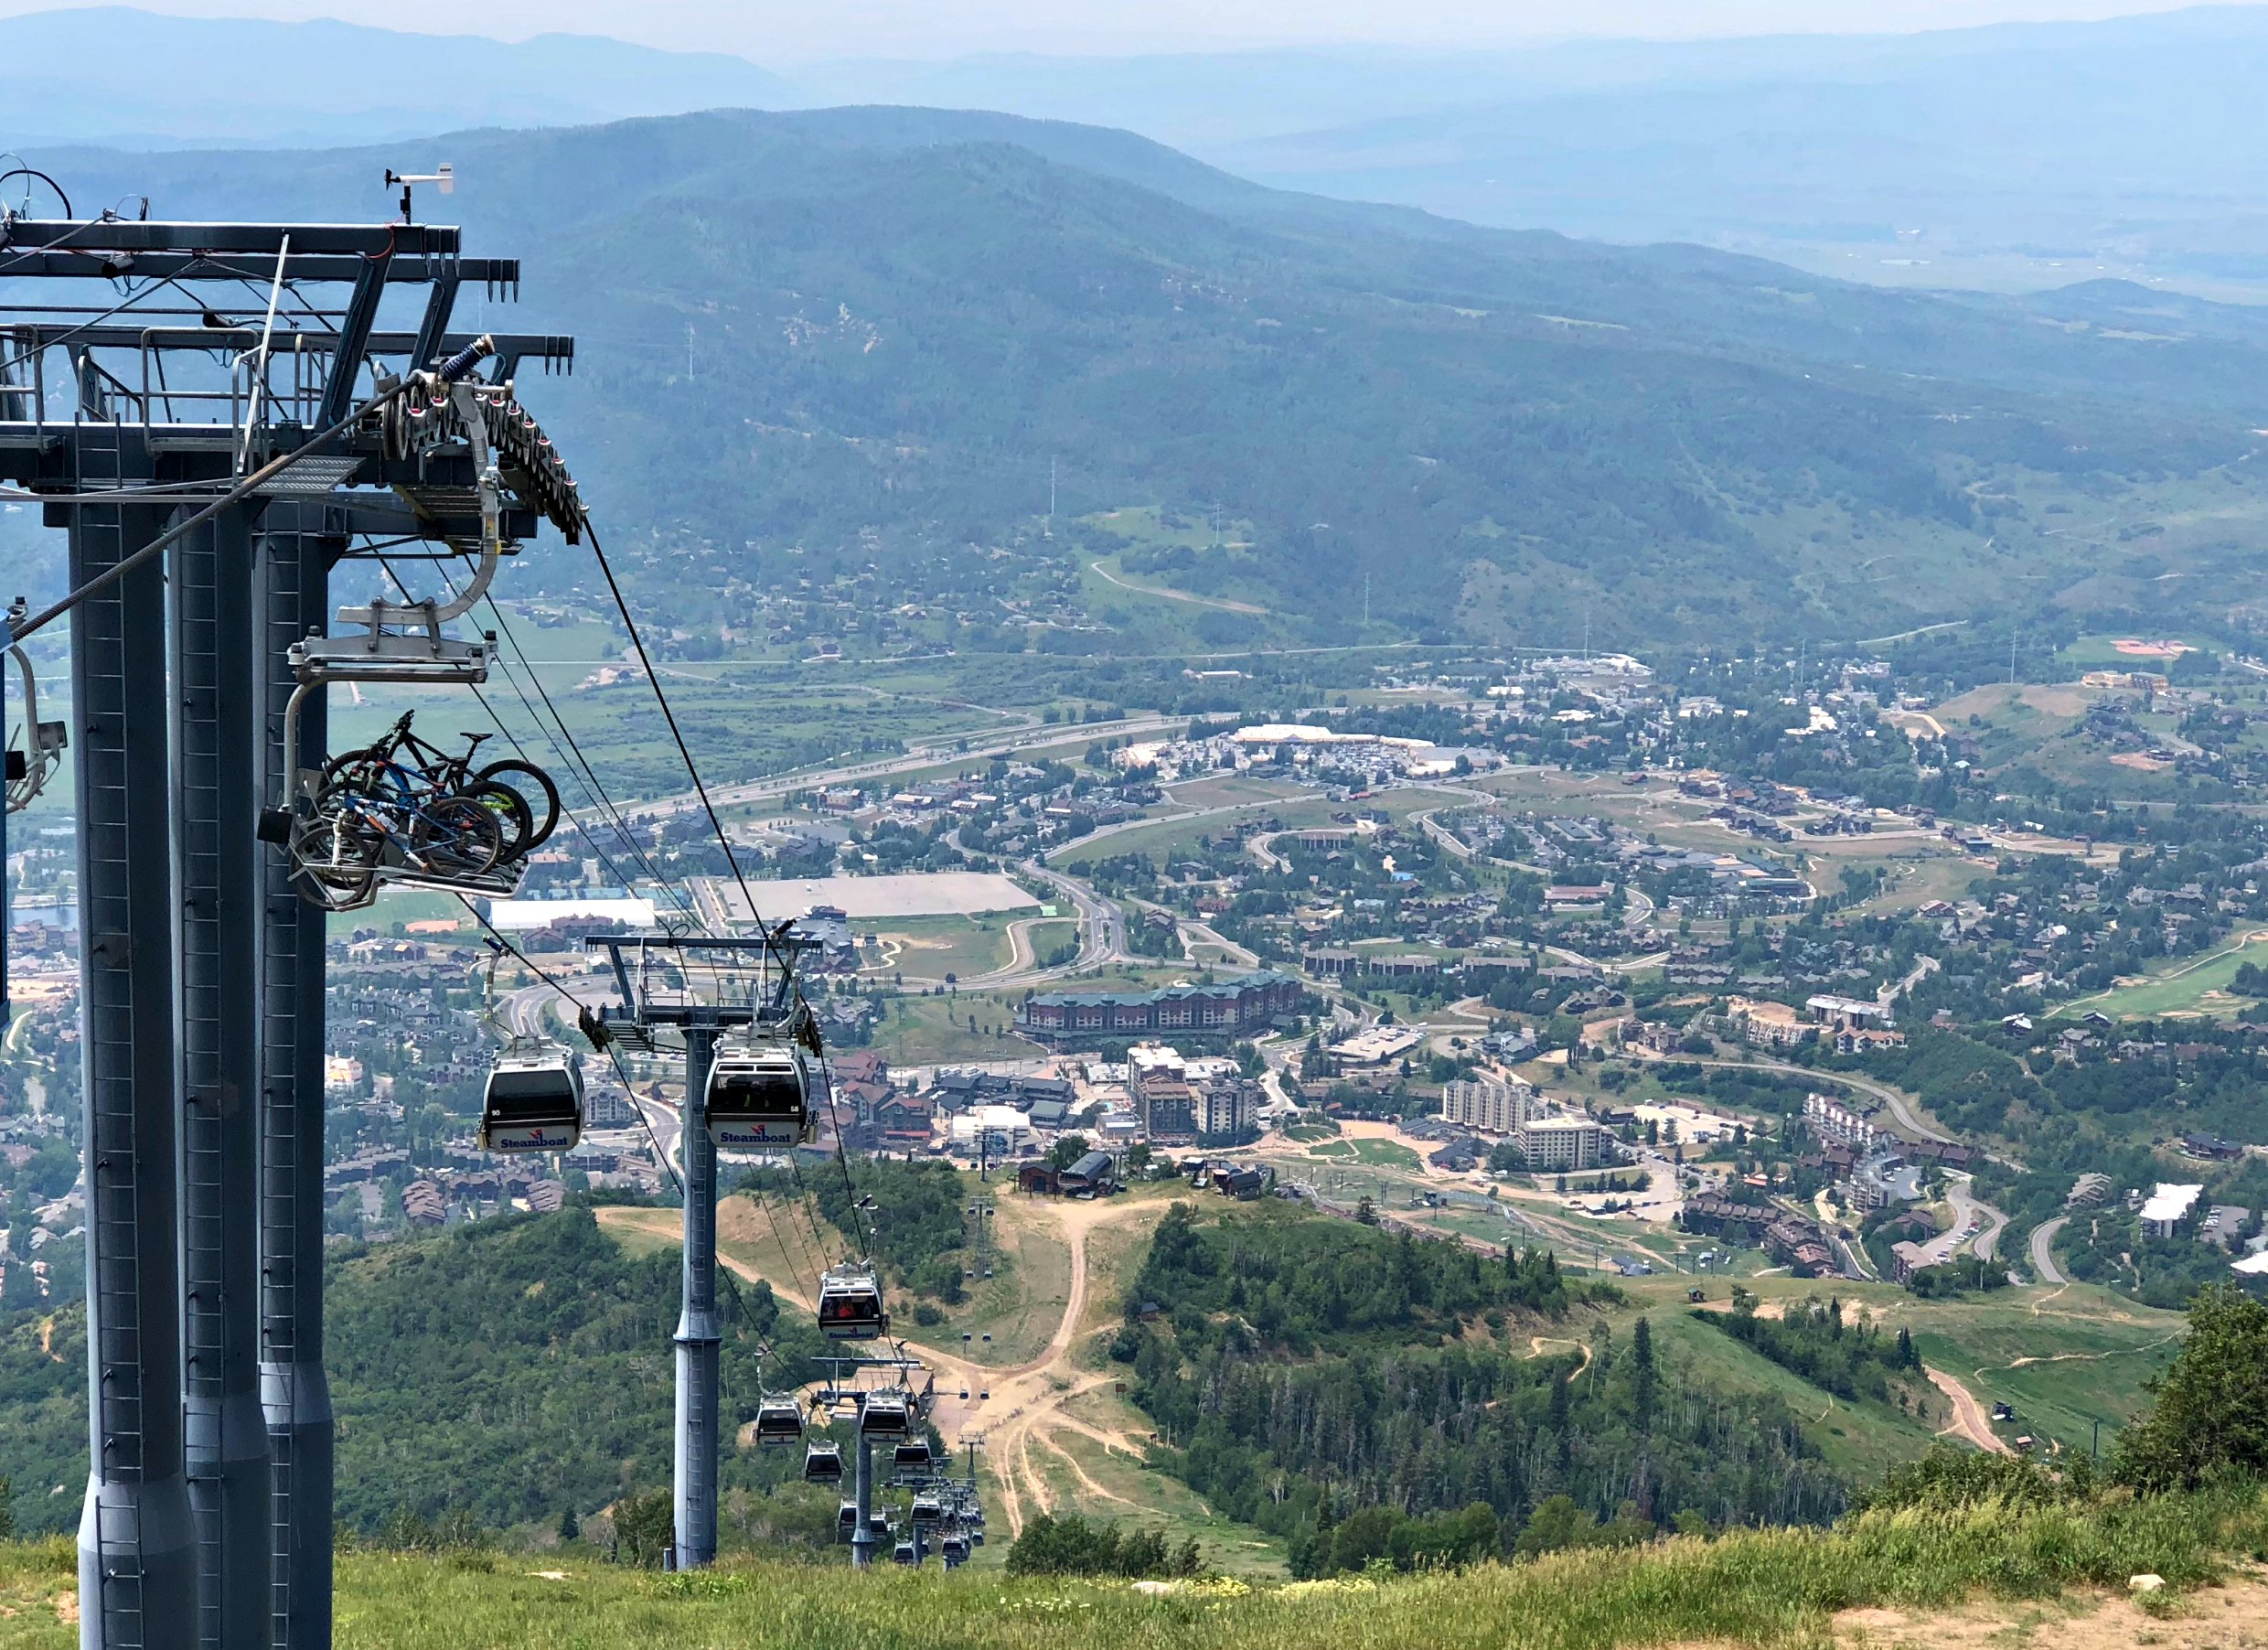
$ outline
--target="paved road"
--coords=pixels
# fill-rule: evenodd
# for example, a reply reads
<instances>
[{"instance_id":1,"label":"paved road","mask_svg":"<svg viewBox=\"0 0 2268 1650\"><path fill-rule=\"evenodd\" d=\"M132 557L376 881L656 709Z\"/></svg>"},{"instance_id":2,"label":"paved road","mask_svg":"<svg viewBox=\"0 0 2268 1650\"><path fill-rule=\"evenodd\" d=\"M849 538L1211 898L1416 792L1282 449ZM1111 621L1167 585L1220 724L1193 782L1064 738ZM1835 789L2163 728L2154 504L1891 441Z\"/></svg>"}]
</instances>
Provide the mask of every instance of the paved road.
<instances>
[{"instance_id":1,"label":"paved road","mask_svg":"<svg viewBox=\"0 0 2268 1650\"><path fill-rule=\"evenodd\" d=\"M1036 747L1159 732L1186 726L1186 717L1142 716L1105 723L1030 726L1001 734L969 736L964 750L957 738L917 746L902 756L848 765L799 770L743 784L711 788L711 798L719 807L773 799L800 791L849 782L868 780L947 763L983 760ZM631 816L651 816L686 811L700 807L699 796L690 793L625 806Z\"/></svg>"},{"instance_id":2,"label":"paved road","mask_svg":"<svg viewBox=\"0 0 2268 1650\"><path fill-rule=\"evenodd\" d=\"M1947 1179L1947 1200L1953 1211L1953 1226L1922 1247L1927 1265L1942 1264L1966 1248L1986 1262L1994 1259L1998 1238L2008 1223L2008 1216L1975 1198L1972 1193L1973 1176L1958 1175ZM1974 1226L1975 1229L1974 1238L1963 1235Z\"/></svg>"},{"instance_id":3,"label":"paved road","mask_svg":"<svg viewBox=\"0 0 2268 1650\"><path fill-rule=\"evenodd\" d=\"M1250 949L1227 939L1208 923L1184 919L1178 925L1185 946L1192 942L1214 946L1222 951L1228 965L1257 970L1262 966L1260 958Z\"/></svg>"},{"instance_id":4,"label":"paved road","mask_svg":"<svg viewBox=\"0 0 2268 1650\"><path fill-rule=\"evenodd\" d=\"M1913 1137L1946 1144L1961 1143L1954 1138L1922 1123L1912 1112L1902 1095L1881 1084L1846 1073L1817 1071L1808 1067L1770 1059L1738 1060L1702 1059L1693 1062L1703 1066L1762 1069L1798 1075L1857 1089L1883 1101L1900 1125ZM1639 1057L1686 1057L1683 1056L1642 1056Z\"/></svg>"},{"instance_id":5,"label":"paved road","mask_svg":"<svg viewBox=\"0 0 2268 1650\"><path fill-rule=\"evenodd\" d=\"M2028 1248L2036 1281L2042 1284L2060 1285L2068 1281L2055 1264L2052 1254L2053 1239L2068 1221L2069 1216L2058 1216L2038 1225L2029 1235Z\"/></svg>"},{"instance_id":6,"label":"paved road","mask_svg":"<svg viewBox=\"0 0 2268 1650\"><path fill-rule=\"evenodd\" d=\"M1127 958L1125 916L1118 905L1076 878L1055 870L1037 859L1023 861L1020 869L1056 890L1075 908L1081 927L1081 948L1069 969L1090 969Z\"/></svg>"},{"instance_id":7,"label":"paved road","mask_svg":"<svg viewBox=\"0 0 2268 1650\"><path fill-rule=\"evenodd\" d=\"M1945 1147L1961 1144L1952 1135L1944 1135L1915 1117L1902 1095L1868 1078L1856 1078L1846 1071L1817 1071L1782 1060L1690 1060L1690 1055L1651 1055L1643 1051L1632 1051L1640 1060L1677 1060L1705 1066L1747 1066L1754 1071L1791 1071L1803 1078L1818 1078L1823 1083L1840 1083L1883 1101L1901 1128L1920 1140L1933 1140Z\"/></svg>"},{"instance_id":8,"label":"paved road","mask_svg":"<svg viewBox=\"0 0 2268 1650\"><path fill-rule=\"evenodd\" d=\"M1285 801L1280 798L1219 805L1203 809L1192 809L1118 821L1045 850L1046 857L1053 858L1070 854L1112 837L1161 824L1175 824L1236 814L1280 809Z\"/></svg>"}]
</instances>

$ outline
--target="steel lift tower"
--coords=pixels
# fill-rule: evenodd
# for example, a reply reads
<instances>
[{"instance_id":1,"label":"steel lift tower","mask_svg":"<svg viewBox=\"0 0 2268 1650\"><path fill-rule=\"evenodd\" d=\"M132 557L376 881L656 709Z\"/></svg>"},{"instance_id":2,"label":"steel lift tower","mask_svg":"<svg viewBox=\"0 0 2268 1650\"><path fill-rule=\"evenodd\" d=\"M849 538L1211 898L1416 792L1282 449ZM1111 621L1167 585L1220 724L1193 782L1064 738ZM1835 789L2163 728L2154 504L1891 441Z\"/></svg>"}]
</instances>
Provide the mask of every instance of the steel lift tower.
<instances>
[{"instance_id":1,"label":"steel lift tower","mask_svg":"<svg viewBox=\"0 0 2268 1650\"><path fill-rule=\"evenodd\" d=\"M409 220L395 223L291 225L0 217L0 480L41 496L46 524L68 532L68 598L18 629L69 613L81 945L91 1467L80 1537L82 1644L91 1650L327 1650L331 1630L332 1429L322 1342L324 915L297 895L284 851L255 837L260 809L283 798L292 771L322 761L326 729L319 690L296 718L297 750L284 749L287 705L308 674L291 650L328 628L332 567L374 539L426 541L428 554L531 538L543 516L575 532L562 502L445 442L410 452L381 403L476 341L450 329L455 299L467 283L515 296L517 262L460 255L458 230ZM523 363L571 364L570 339L497 335L479 382L497 407Z\"/></svg>"},{"instance_id":2,"label":"steel lift tower","mask_svg":"<svg viewBox=\"0 0 2268 1650\"><path fill-rule=\"evenodd\" d=\"M586 948L605 951L621 1002L600 1008L596 1021L604 1035L650 1054L665 1048L657 1032L680 1040L686 1060L679 1147L682 1192L681 1314L675 1334L674 1524L667 1567L675 1570L702 1568L714 1561L718 1542L722 1320L717 1302L716 1218L718 1193L715 1153L705 1100L720 1037L755 1028L788 1029L795 962L819 942L783 927L758 938L663 934L587 937Z\"/></svg>"}]
</instances>

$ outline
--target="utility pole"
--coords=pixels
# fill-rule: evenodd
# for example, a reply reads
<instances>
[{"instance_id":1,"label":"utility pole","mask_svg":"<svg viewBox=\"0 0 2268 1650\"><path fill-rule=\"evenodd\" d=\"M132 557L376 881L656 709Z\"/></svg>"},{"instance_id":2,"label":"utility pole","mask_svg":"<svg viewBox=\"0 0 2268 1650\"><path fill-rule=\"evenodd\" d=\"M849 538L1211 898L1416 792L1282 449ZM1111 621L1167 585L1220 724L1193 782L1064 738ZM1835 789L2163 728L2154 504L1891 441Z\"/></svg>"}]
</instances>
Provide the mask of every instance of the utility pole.
<instances>
[{"instance_id":1,"label":"utility pole","mask_svg":"<svg viewBox=\"0 0 2268 1650\"><path fill-rule=\"evenodd\" d=\"M1053 541L1052 525L1057 504L1057 458L1051 455L1050 464L1048 504L1043 528L1043 539Z\"/></svg>"}]
</instances>

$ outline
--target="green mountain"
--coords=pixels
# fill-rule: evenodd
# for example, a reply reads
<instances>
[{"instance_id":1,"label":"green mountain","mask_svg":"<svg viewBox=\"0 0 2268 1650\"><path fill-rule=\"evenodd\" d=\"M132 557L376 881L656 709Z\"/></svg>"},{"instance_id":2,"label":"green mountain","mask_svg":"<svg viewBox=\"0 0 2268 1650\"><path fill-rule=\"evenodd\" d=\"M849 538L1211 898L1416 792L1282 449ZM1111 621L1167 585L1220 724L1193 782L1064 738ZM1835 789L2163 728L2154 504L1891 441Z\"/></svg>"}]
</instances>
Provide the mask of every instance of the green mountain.
<instances>
[{"instance_id":1,"label":"green mountain","mask_svg":"<svg viewBox=\"0 0 2268 1650\"><path fill-rule=\"evenodd\" d=\"M1262 189L1123 133L979 114L856 108L796 114L711 113L555 132L459 134L445 140L471 243L526 259L526 302L467 317L579 335L577 375L528 393L562 438L603 525L652 567L646 594L682 626L715 625L719 588L875 572L885 587L956 589L936 569L1000 550L1064 593L1101 554L1267 613L1216 631L1305 643L1439 637L1545 644L1763 635L1865 638L2013 600L2046 601L2149 559L2137 585L2153 601L2188 599L2156 574L2212 572L2215 605L2255 595L2258 502L2245 467L2268 325L2250 313L2105 283L2025 299L1884 293L1689 247L1612 248ZM380 170L399 150L321 153L43 156L90 200L147 192L157 216L382 214ZM1134 505L1225 518L1232 548L1163 546L1104 524L1037 538L1054 466L1059 523ZM1064 648L1139 651L1107 615ZM562 588L586 576L580 555L533 560Z\"/></svg>"},{"instance_id":2,"label":"green mountain","mask_svg":"<svg viewBox=\"0 0 2268 1650\"><path fill-rule=\"evenodd\" d=\"M648 1491L669 1483L672 1372L669 1336L677 1315L679 1266L674 1252L631 1257L602 1232L586 1207L544 1217L499 1217L429 1238L333 1255L327 1280L326 1348L337 1423L337 1511L341 1525L372 1533L400 1508L431 1521L461 1512L487 1528L552 1527L568 1509L585 1518L626 1492ZM64 1531L75 1527L87 1468L84 1305L49 1313L20 1313L0 1329L0 1473L9 1478L18 1531ZM726 1299L728 1327L722 1359L725 1422L733 1429L753 1417L760 1391L754 1353L761 1341L776 1348L768 1374L776 1386L806 1378L801 1358L822 1348L815 1325L780 1316L768 1287L743 1284ZM725 1489L763 1492L801 1461L727 1449Z\"/></svg>"}]
</instances>

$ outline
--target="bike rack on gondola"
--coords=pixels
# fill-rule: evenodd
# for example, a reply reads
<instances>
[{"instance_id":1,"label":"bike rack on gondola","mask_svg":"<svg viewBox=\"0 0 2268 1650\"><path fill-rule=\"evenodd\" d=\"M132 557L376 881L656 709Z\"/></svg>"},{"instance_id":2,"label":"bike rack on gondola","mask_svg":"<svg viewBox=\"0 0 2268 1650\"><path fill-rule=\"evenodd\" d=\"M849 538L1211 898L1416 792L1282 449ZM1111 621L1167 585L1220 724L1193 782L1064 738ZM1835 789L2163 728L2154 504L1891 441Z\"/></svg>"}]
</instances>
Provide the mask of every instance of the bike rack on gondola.
<instances>
[{"instance_id":1,"label":"bike rack on gondola","mask_svg":"<svg viewBox=\"0 0 2268 1650\"><path fill-rule=\"evenodd\" d=\"M396 487L420 516L437 521L478 517L478 541L443 535L455 550L478 557L472 577L446 601L372 602L338 610L333 636L309 634L288 652L297 684L286 706L283 744L290 765L279 798L259 821L262 838L288 848L303 896L329 910L359 909L389 885L505 898L517 891L524 869L520 857L473 853L468 834L424 813L412 798L349 802L359 819L318 819L324 773L298 766L300 720L306 697L336 683L477 686L487 680L496 638L461 638L444 629L487 596L505 551L505 494L545 515L574 543L581 536L582 507L576 490L547 437L515 400L509 381L489 384L471 375L494 347L485 336L433 372L414 375L406 389L390 380L379 384L393 397L372 417L386 456L402 476ZM439 478L434 461L469 457L474 484ZM389 827L386 815L420 813L407 837Z\"/></svg>"}]
</instances>

